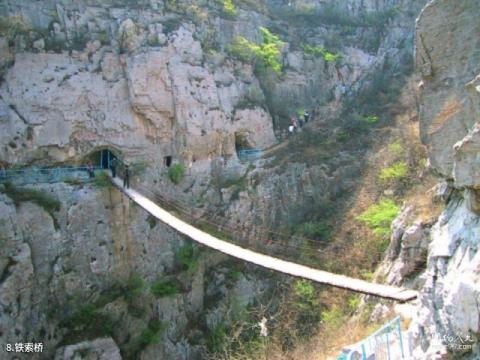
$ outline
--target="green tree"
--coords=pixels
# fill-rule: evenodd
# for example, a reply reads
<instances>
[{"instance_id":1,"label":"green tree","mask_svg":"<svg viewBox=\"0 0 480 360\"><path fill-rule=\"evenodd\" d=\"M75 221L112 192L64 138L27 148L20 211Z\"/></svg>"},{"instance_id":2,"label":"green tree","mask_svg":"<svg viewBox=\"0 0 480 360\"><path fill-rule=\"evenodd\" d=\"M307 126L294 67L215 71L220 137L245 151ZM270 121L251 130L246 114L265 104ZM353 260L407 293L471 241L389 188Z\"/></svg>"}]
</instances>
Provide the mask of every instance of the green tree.
<instances>
[{"instance_id":1,"label":"green tree","mask_svg":"<svg viewBox=\"0 0 480 360\"><path fill-rule=\"evenodd\" d=\"M392 222L399 213L400 209L393 201L389 199L385 199L376 204L371 205L364 213L357 217L357 220L364 222L368 227L372 229L374 233L386 237L390 235L390 226Z\"/></svg>"},{"instance_id":2,"label":"green tree","mask_svg":"<svg viewBox=\"0 0 480 360\"><path fill-rule=\"evenodd\" d=\"M260 27L259 29L263 37L263 42L259 44L252 42L241 36L235 38L233 43L229 48L230 53L239 60L246 62L250 62L253 60L258 60L260 65L271 69L278 74L282 72L281 56L281 52L285 44L278 36L273 34L265 27Z\"/></svg>"}]
</instances>

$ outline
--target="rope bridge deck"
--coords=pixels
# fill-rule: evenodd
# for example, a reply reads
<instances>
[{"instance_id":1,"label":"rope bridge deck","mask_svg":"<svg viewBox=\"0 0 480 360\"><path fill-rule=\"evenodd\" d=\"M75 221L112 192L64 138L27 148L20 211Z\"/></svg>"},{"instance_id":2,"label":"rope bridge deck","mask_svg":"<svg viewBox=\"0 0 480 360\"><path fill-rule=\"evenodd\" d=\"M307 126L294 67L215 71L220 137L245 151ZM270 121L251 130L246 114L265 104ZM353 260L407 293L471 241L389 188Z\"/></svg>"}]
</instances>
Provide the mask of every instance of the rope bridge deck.
<instances>
[{"instance_id":1,"label":"rope bridge deck","mask_svg":"<svg viewBox=\"0 0 480 360\"><path fill-rule=\"evenodd\" d=\"M405 302L416 299L419 294L415 291L397 287L373 283L341 275L315 269L302 265L252 251L217 238L205 232L194 227L163 209L155 203L134 189L124 189L119 178L112 179L113 184L126 194L129 198L156 218L166 224L173 228L180 233L205 246L242 260L276 271L320 283L361 293L398 301Z\"/></svg>"}]
</instances>

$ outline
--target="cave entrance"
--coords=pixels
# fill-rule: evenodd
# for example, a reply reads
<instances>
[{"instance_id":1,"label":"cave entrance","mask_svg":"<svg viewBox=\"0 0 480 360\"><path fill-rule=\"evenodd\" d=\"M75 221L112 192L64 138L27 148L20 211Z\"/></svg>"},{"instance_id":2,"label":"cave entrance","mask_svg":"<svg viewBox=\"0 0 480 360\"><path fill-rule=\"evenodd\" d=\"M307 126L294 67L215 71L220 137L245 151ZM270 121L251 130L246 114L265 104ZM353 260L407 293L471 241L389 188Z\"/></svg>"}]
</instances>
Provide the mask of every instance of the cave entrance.
<instances>
[{"instance_id":1,"label":"cave entrance","mask_svg":"<svg viewBox=\"0 0 480 360\"><path fill-rule=\"evenodd\" d=\"M237 154L239 151L253 149L254 147L249 138L251 134L247 131L237 131L239 132L235 132L235 147Z\"/></svg>"},{"instance_id":2,"label":"cave entrance","mask_svg":"<svg viewBox=\"0 0 480 360\"><path fill-rule=\"evenodd\" d=\"M170 167L172 163L172 156L165 156L164 159L164 166L166 167Z\"/></svg>"},{"instance_id":3,"label":"cave entrance","mask_svg":"<svg viewBox=\"0 0 480 360\"><path fill-rule=\"evenodd\" d=\"M89 157L88 155L88 160L92 162L92 163L95 167L103 169L107 169L111 168L111 165L114 159L118 159L118 157L109 149L102 149L92 153Z\"/></svg>"}]
</instances>

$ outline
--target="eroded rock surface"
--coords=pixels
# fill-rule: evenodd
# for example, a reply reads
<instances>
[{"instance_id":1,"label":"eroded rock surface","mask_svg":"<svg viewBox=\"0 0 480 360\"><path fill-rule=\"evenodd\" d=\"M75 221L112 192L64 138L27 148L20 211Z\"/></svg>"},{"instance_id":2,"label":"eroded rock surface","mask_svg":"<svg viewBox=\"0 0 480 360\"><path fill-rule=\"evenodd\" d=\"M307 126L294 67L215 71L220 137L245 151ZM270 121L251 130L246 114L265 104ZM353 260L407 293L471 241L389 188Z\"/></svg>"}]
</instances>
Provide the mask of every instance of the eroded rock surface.
<instances>
[{"instance_id":1,"label":"eroded rock surface","mask_svg":"<svg viewBox=\"0 0 480 360\"><path fill-rule=\"evenodd\" d=\"M479 101L478 90L474 83L480 72L480 55L478 44L480 33L480 26L477 20L478 14L478 2L474 0L456 2L438 0L428 3L417 21L416 44L416 65L422 75L420 107L421 138L430 148L430 158L433 166L446 178L454 178L457 186L478 186L478 176L475 180L467 174L479 165L473 154L478 150L474 144L478 135L473 128L479 120L478 107ZM450 19L448 25L444 21Z\"/></svg>"}]
</instances>

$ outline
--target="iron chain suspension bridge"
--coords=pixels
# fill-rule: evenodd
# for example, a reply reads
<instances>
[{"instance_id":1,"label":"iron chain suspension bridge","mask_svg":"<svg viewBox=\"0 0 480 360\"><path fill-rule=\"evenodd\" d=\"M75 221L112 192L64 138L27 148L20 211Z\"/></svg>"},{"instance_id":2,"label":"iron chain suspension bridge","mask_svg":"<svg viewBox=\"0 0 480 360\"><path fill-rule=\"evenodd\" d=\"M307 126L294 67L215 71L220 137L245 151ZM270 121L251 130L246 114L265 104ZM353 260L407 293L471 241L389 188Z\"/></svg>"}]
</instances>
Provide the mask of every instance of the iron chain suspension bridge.
<instances>
[{"instance_id":1,"label":"iron chain suspension bridge","mask_svg":"<svg viewBox=\"0 0 480 360\"><path fill-rule=\"evenodd\" d=\"M286 234L277 233L267 229L252 242L249 236L238 236L245 230L240 227L236 228L224 224L225 219L214 214L206 214L198 211L190 205L177 199L171 199L144 186L138 185L137 190L123 187L123 181L119 177L111 179L114 186L124 193L130 199L153 216L182 234L203 245L233 257L271 270L323 284L356 292L402 302L406 302L416 299L418 295L416 291L393 286L378 284L342 275L320 270L265 254L275 252L273 248L267 249L258 245L274 242L278 248L278 236ZM378 358L391 360L406 359L406 351L410 346L405 347L399 317L385 325L369 337L345 349L338 359L345 360ZM12 183L19 185L92 180L89 171L105 171L105 166L86 167L73 167L6 169L0 169L0 183ZM304 246L283 243L279 245L289 252L306 250ZM247 153L246 162L261 158L262 153L256 150ZM319 242L312 239L303 238L303 240L318 245ZM242 245L248 244L249 249L233 243L233 239ZM205 227L207 231L200 230Z\"/></svg>"},{"instance_id":2,"label":"iron chain suspension bridge","mask_svg":"<svg viewBox=\"0 0 480 360\"><path fill-rule=\"evenodd\" d=\"M414 300L418 295L416 291L393 286L379 284L317 269L264 254L259 251L251 250L232 243L233 238L237 237L237 241L242 240L242 245L249 244L249 247L253 247L251 239L239 239L238 234L241 229L232 229L210 219L204 219L202 214L195 214L190 204L183 204L179 201L169 199L144 187L140 186L138 190L123 188L122 182L118 177L111 180L115 186L122 191L132 200L156 218L184 235L201 244L236 258L279 272L306 279L319 283L370 295L403 302ZM85 180L89 178L87 167L63 167L65 168L14 169L0 170L0 182L11 182L17 184L50 183L64 181L71 179ZM304 247L292 244L282 244L282 246L292 249L304 250ZM275 233L268 230L270 234L268 240L273 243ZM208 227L206 232L190 224L204 225L199 227ZM191 224L181 219L180 216L189 219ZM208 232L212 232L218 236L213 236ZM306 239L317 243L318 241ZM97 170L102 168L96 166ZM268 237L264 233L263 237Z\"/></svg>"}]
</instances>

